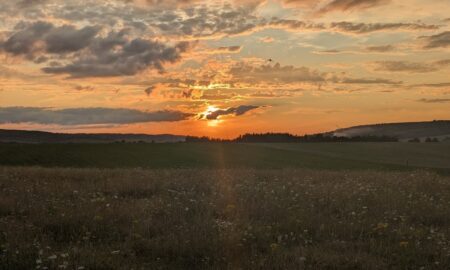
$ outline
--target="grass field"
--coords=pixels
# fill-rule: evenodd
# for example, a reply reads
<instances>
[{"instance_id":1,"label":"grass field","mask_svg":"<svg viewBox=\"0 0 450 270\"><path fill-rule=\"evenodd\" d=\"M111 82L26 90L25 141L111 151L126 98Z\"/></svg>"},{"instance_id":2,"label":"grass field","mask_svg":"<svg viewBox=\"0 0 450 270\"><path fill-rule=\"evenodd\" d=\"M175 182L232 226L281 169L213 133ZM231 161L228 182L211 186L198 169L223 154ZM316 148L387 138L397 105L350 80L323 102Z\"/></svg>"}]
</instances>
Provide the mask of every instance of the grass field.
<instances>
[{"instance_id":1,"label":"grass field","mask_svg":"<svg viewBox=\"0 0 450 270\"><path fill-rule=\"evenodd\" d=\"M401 143L325 143L303 144L243 144L195 143L176 143L172 144L26 144L0 144L0 165L62 167L126 168L224 168L299 168L326 169L376 169L389 170L393 169L432 168L445 172L450 170L450 143L423 144Z\"/></svg>"},{"instance_id":2,"label":"grass field","mask_svg":"<svg viewBox=\"0 0 450 270\"><path fill-rule=\"evenodd\" d=\"M181 144L104 144L36 145L0 144L0 269L265 269L450 269L450 144L366 143L336 144Z\"/></svg>"},{"instance_id":3,"label":"grass field","mask_svg":"<svg viewBox=\"0 0 450 270\"><path fill-rule=\"evenodd\" d=\"M450 178L427 172L340 172L299 169L264 170L246 169L173 169L167 170L115 169L59 169L4 167L0 169L0 269L135 269L447 269L450 264Z\"/></svg>"}]
</instances>

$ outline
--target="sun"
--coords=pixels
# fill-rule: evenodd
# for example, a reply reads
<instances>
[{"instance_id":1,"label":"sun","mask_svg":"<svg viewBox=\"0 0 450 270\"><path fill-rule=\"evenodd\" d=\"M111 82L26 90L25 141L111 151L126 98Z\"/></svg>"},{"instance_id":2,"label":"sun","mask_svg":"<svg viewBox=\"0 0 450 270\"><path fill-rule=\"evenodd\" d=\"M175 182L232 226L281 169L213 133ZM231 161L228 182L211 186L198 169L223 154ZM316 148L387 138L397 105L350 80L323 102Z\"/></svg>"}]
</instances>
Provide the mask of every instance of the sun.
<instances>
[{"instance_id":1,"label":"sun","mask_svg":"<svg viewBox=\"0 0 450 270\"><path fill-rule=\"evenodd\" d=\"M211 113L219 110L219 108L213 105L209 105L206 110L206 111L202 114L207 115Z\"/></svg>"},{"instance_id":2,"label":"sun","mask_svg":"<svg viewBox=\"0 0 450 270\"><path fill-rule=\"evenodd\" d=\"M207 120L207 125L210 127L217 127L222 121L223 120L217 119L208 119L207 116L221 109L213 105L208 105L208 106L205 111L201 113L203 119Z\"/></svg>"}]
</instances>

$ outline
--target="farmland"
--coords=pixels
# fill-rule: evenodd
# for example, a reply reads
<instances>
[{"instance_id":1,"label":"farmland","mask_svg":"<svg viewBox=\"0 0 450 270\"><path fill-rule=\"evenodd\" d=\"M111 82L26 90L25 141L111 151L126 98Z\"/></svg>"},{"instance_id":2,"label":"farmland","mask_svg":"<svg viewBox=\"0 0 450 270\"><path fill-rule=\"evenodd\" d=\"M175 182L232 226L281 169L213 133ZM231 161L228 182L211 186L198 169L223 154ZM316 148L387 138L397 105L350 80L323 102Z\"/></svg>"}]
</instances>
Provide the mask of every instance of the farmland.
<instances>
[{"instance_id":1,"label":"farmland","mask_svg":"<svg viewBox=\"0 0 450 270\"><path fill-rule=\"evenodd\" d=\"M0 269L283 269L447 269L450 264L450 188L448 144L368 143L352 144L185 144L63 144L35 145L5 144L0 146Z\"/></svg>"},{"instance_id":2,"label":"farmland","mask_svg":"<svg viewBox=\"0 0 450 270\"><path fill-rule=\"evenodd\" d=\"M127 144L0 144L0 165L27 166L113 168L134 168L138 167L153 169L186 168L300 168L323 169L357 169L408 170L416 168L430 168L443 171L450 169L450 143L316 143L308 144L304 143L242 144L212 143L190 143L156 144L145 143Z\"/></svg>"}]
</instances>

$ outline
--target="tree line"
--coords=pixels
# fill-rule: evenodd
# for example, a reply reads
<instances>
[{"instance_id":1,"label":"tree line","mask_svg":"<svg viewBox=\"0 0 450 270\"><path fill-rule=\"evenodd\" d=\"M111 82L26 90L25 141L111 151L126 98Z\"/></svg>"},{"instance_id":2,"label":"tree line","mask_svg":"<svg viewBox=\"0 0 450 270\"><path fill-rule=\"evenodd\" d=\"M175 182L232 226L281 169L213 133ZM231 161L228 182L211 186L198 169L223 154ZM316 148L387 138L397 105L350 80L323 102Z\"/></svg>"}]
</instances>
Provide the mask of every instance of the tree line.
<instances>
[{"instance_id":1,"label":"tree line","mask_svg":"<svg viewBox=\"0 0 450 270\"><path fill-rule=\"evenodd\" d=\"M246 133L248 134L241 135L236 138L232 139L222 139L212 138L204 136L203 137L189 136L186 137L186 142L218 142L241 143L303 143L326 142L398 142L398 139L394 137L384 136L363 136L345 137L323 134L305 135L301 136L288 133Z\"/></svg>"}]
</instances>

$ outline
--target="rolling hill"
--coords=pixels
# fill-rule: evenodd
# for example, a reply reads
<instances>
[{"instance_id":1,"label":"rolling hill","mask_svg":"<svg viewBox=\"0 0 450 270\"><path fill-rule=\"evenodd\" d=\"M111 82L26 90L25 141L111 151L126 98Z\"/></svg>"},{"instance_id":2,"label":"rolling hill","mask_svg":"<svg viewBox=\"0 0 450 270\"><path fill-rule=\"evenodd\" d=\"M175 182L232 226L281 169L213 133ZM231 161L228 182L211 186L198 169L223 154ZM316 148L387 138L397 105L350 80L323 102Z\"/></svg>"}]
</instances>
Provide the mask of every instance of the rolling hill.
<instances>
[{"instance_id":1,"label":"rolling hill","mask_svg":"<svg viewBox=\"0 0 450 270\"><path fill-rule=\"evenodd\" d=\"M0 129L0 142L34 143L101 143L124 142L153 142L157 143L172 142L181 142L185 141L185 136L181 136L168 134L155 135L139 134L110 134L106 133L102 134L92 134L80 133L76 134L56 133L37 131L13 130L8 130Z\"/></svg>"},{"instance_id":2,"label":"rolling hill","mask_svg":"<svg viewBox=\"0 0 450 270\"><path fill-rule=\"evenodd\" d=\"M429 137L436 138L443 138L450 137L450 120L438 120L440 121L420 122L390 123L357 126L335 130L334 132L328 133L335 136L344 137L367 136L384 136L395 137L401 140L405 140L413 138L421 138L421 139Z\"/></svg>"}]
</instances>

